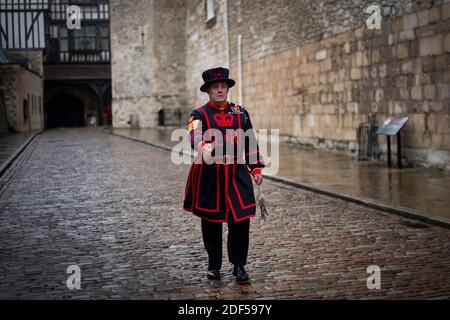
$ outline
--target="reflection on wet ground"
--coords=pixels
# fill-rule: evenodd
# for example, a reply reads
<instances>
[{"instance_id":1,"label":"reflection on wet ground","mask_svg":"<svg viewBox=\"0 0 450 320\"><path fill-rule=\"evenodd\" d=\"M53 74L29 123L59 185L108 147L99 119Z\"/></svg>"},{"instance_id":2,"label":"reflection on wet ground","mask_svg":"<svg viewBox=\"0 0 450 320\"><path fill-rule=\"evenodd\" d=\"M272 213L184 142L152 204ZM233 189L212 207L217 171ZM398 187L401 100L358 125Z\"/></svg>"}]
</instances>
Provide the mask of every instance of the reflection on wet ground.
<instances>
[{"instance_id":1,"label":"reflection on wet ground","mask_svg":"<svg viewBox=\"0 0 450 320\"><path fill-rule=\"evenodd\" d=\"M389 169L385 162L376 161L366 162L358 161L348 155L318 150L307 150L291 145L280 145L280 168L277 175L312 185L334 190L349 195L377 200L387 204L405 207L433 215L450 218L450 175L440 171L421 168L405 168L401 169L393 168Z\"/></svg>"},{"instance_id":2,"label":"reflection on wet ground","mask_svg":"<svg viewBox=\"0 0 450 320\"><path fill-rule=\"evenodd\" d=\"M32 132L10 133L5 133L0 136L0 165L8 159L17 149L17 148L36 132L34 131Z\"/></svg>"},{"instance_id":3,"label":"reflection on wet ground","mask_svg":"<svg viewBox=\"0 0 450 320\"><path fill-rule=\"evenodd\" d=\"M277 176L294 181L335 191L351 196L373 199L389 205L399 206L409 208L430 216L437 217L442 220L450 221L450 174L441 171L421 168L388 168L385 162L378 161L364 162L357 161L353 156L328 151L307 149L291 144L280 144L280 164ZM168 128L164 129L113 129L114 133L160 145L171 147L177 145L179 141L171 141L171 135L174 129Z\"/></svg>"}]
</instances>

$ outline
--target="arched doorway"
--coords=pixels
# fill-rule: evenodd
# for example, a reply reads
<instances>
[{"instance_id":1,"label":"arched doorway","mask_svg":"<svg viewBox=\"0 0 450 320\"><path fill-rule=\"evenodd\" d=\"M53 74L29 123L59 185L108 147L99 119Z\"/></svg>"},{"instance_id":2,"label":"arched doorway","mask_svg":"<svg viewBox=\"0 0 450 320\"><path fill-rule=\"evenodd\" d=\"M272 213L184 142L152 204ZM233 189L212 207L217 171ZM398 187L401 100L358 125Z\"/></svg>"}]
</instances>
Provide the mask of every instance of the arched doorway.
<instances>
[{"instance_id":1,"label":"arched doorway","mask_svg":"<svg viewBox=\"0 0 450 320\"><path fill-rule=\"evenodd\" d=\"M84 116L84 105L82 101L76 97L72 95L68 94L61 94L56 96L47 103L46 110L46 128L67 127L77 127L85 125Z\"/></svg>"}]
</instances>

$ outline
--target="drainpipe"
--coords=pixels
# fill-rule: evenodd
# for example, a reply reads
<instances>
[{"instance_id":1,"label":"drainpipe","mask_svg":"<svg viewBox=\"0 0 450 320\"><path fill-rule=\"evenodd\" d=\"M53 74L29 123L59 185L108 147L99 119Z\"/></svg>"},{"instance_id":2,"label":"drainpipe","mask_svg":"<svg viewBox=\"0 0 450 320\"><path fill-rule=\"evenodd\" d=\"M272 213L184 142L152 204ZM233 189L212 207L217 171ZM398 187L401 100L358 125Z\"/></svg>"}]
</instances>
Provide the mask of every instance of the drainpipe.
<instances>
[{"instance_id":1,"label":"drainpipe","mask_svg":"<svg viewBox=\"0 0 450 320\"><path fill-rule=\"evenodd\" d=\"M230 68L230 61L229 42L229 37L228 18L228 1L226 0L224 0L224 12L223 16L224 22L225 42L226 48L225 53L226 51L226 68Z\"/></svg>"},{"instance_id":2,"label":"drainpipe","mask_svg":"<svg viewBox=\"0 0 450 320\"><path fill-rule=\"evenodd\" d=\"M224 26L225 46L226 46L225 50L226 56L226 62L225 60L226 65L225 67L229 69L231 64L230 59L230 54L229 37L228 18L228 1L224 0L224 11L223 16ZM229 99L231 102L232 98L232 94L230 90L229 95Z\"/></svg>"},{"instance_id":3,"label":"drainpipe","mask_svg":"<svg viewBox=\"0 0 450 320\"><path fill-rule=\"evenodd\" d=\"M239 102L242 106L243 104L243 93L242 66L242 36L240 33L238 36L238 73L239 93Z\"/></svg>"}]
</instances>

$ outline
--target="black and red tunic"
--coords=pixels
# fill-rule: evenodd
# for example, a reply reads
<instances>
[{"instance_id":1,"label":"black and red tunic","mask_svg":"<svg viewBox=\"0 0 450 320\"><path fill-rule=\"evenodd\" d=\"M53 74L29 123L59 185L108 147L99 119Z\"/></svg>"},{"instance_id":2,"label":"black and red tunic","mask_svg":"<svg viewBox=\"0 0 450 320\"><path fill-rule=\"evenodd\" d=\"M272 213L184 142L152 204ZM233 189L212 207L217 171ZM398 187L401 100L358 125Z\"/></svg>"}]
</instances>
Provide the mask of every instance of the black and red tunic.
<instances>
[{"instance_id":1,"label":"black and red tunic","mask_svg":"<svg viewBox=\"0 0 450 320\"><path fill-rule=\"evenodd\" d=\"M189 120L189 128L191 139L191 148L200 151L204 144L211 143L214 147L213 155L216 161L210 164L206 163L199 152L197 157L190 169L186 185L183 209L209 221L216 222L226 222L230 218L237 222L255 216L256 206L251 174L258 172L265 166L258 146L248 112L241 106L226 102L221 108L210 102L192 111ZM245 135L239 134L244 131ZM226 158L222 161L217 159Z\"/></svg>"}]
</instances>

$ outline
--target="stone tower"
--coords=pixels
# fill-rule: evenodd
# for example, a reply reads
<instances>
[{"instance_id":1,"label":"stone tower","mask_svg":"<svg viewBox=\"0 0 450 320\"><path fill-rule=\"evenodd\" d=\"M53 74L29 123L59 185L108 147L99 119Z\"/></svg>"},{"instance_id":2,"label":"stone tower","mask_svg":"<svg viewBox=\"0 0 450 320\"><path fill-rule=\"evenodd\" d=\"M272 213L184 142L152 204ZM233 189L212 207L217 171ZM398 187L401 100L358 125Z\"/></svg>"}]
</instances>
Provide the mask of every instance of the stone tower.
<instances>
[{"instance_id":1,"label":"stone tower","mask_svg":"<svg viewBox=\"0 0 450 320\"><path fill-rule=\"evenodd\" d=\"M155 127L159 125L172 125L179 124L182 120L182 109L186 106L185 87L185 37L186 1L180 0L165 1L161 0L135 0L131 1L117 0L110 0L111 14L112 79L112 87L113 101L112 106L114 127L137 127L142 128Z\"/></svg>"}]
</instances>

